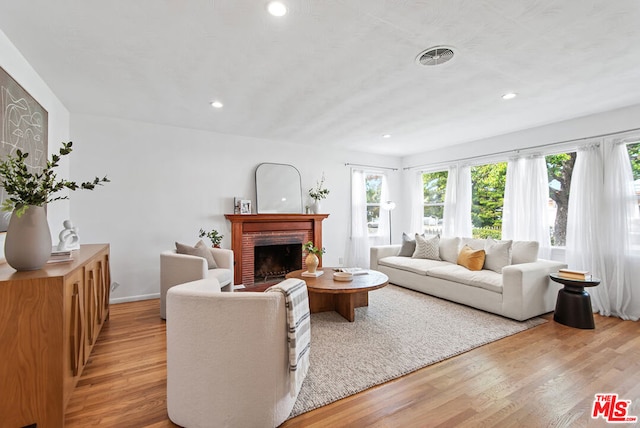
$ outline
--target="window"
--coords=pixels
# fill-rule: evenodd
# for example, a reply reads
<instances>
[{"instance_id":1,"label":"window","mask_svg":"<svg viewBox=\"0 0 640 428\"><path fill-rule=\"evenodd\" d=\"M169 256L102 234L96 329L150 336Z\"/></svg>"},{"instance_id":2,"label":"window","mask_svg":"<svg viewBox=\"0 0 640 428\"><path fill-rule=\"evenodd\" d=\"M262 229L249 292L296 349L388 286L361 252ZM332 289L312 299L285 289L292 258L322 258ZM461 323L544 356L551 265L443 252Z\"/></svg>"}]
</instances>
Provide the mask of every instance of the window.
<instances>
[{"instance_id":1,"label":"window","mask_svg":"<svg viewBox=\"0 0 640 428\"><path fill-rule=\"evenodd\" d=\"M444 206L448 173L447 171L437 171L439 172L422 173L423 191L423 231L427 234L434 234L441 233L442 229Z\"/></svg>"},{"instance_id":2,"label":"window","mask_svg":"<svg viewBox=\"0 0 640 428\"><path fill-rule=\"evenodd\" d=\"M640 142L629 144L626 145L630 160L634 183L634 189L637 201L640 209ZM637 218L630 224L630 243L632 247L632 251L635 253L640 253L640 222Z\"/></svg>"},{"instance_id":3,"label":"window","mask_svg":"<svg viewBox=\"0 0 640 428\"><path fill-rule=\"evenodd\" d=\"M474 238L484 238L491 237L497 239L501 239L502 219L507 163L505 162L501 162L471 167L472 193L472 219L473 231L472 233Z\"/></svg>"},{"instance_id":4,"label":"window","mask_svg":"<svg viewBox=\"0 0 640 428\"><path fill-rule=\"evenodd\" d=\"M562 246L566 245L566 237L569 199L571 180L576 157L576 152L546 155L547 170L549 181L549 194L548 217L550 225L550 241L552 246Z\"/></svg>"},{"instance_id":5,"label":"window","mask_svg":"<svg viewBox=\"0 0 640 428\"><path fill-rule=\"evenodd\" d=\"M383 174L366 173L365 177L366 195L367 223L369 234L374 235L378 234L379 228L381 203Z\"/></svg>"}]
</instances>

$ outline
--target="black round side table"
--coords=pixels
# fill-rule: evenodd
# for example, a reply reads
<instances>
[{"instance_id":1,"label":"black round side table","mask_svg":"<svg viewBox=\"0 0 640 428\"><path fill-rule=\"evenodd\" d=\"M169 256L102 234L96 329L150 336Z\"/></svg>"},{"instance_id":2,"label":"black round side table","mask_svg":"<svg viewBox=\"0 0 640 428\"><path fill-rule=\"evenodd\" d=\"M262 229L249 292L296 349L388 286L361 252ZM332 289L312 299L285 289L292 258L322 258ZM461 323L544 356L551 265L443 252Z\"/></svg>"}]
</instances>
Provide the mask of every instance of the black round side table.
<instances>
[{"instance_id":1,"label":"black round side table","mask_svg":"<svg viewBox=\"0 0 640 428\"><path fill-rule=\"evenodd\" d=\"M599 278L592 277L588 280L571 279L562 277L557 274L553 273L549 277L554 281L564 285L563 289L559 290L556 305L554 316L554 321L571 327L583 329L594 329L595 327L591 302L590 295L584 288L597 286L600 282Z\"/></svg>"}]
</instances>

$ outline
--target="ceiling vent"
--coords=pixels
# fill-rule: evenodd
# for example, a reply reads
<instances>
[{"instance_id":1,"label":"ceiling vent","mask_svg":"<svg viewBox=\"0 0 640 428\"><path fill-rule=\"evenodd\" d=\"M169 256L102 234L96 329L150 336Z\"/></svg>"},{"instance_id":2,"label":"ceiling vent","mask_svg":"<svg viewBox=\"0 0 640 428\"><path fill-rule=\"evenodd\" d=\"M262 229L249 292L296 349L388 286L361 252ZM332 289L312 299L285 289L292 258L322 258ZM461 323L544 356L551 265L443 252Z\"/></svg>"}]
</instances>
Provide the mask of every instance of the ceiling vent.
<instances>
[{"instance_id":1,"label":"ceiling vent","mask_svg":"<svg viewBox=\"0 0 640 428\"><path fill-rule=\"evenodd\" d=\"M435 66L443 64L449 61L453 58L454 54L453 50L449 47L439 46L430 48L420 53L416 58L416 64L424 66Z\"/></svg>"}]
</instances>

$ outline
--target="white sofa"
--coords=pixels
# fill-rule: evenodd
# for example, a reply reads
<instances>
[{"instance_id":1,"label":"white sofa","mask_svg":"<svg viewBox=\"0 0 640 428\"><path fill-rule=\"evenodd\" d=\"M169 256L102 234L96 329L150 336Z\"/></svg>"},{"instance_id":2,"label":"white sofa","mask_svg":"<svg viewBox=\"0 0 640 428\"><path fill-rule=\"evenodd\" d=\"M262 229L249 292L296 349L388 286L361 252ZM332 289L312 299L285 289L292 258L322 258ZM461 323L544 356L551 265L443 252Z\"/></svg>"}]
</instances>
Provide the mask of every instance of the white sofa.
<instances>
[{"instance_id":1,"label":"white sofa","mask_svg":"<svg viewBox=\"0 0 640 428\"><path fill-rule=\"evenodd\" d=\"M175 249L162 252L160 256L160 267L161 303L160 314L162 319L166 319L166 295L168 290L173 286L200 279L213 278L217 279L221 288L225 291L233 291L234 285L234 280L233 276L234 268L234 259L232 250L208 247L207 249L211 252L218 267L215 269L209 269L207 262L204 258L196 256L184 254L178 254Z\"/></svg>"},{"instance_id":2,"label":"white sofa","mask_svg":"<svg viewBox=\"0 0 640 428\"><path fill-rule=\"evenodd\" d=\"M538 243L531 241L514 241L511 245L510 261L507 265L496 271L484 268L479 271L471 271L464 267L456 264L457 255L464 244L474 249L485 249L488 241L468 238L442 238L440 242L440 260L422 259L399 255L402 245L391 245L372 247L370 254L370 267L387 275L390 283L510 318L520 321L549 312L554 311L558 290L562 287L549 279L549 273L557 272L559 268L567 267L564 263L537 258Z\"/></svg>"},{"instance_id":3,"label":"white sofa","mask_svg":"<svg viewBox=\"0 0 640 428\"><path fill-rule=\"evenodd\" d=\"M206 427L236 427L251 428L276 427L287 419L295 403L300 386L292 387L287 338L287 324L284 294L277 292L249 292L221 293L216 279L205 279L175 286L167 292L167 410L170 419L178 425L191 428Z\"/></svg>"}]
</instances>

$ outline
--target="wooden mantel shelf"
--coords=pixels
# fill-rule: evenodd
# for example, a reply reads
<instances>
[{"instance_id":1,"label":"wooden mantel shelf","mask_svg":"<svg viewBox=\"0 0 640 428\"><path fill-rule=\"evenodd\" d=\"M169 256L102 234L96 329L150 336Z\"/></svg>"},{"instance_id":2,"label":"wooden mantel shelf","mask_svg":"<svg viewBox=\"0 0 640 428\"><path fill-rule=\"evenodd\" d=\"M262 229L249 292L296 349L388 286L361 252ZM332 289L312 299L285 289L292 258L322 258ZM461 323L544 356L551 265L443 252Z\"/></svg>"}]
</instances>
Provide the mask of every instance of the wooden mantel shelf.
<instances>
[{"instance_id":1,"label":"wooden mantel shelf","mask_svg":"<svg viewBox=\"0 0 640 428\"><path fill-rule=\"evenodd\" d=\"M327 218L330 214L272 214L224 214L231 223L231 241L235 264L234 269L234 284L243 283L243 265L245 271L250 270L246 263L253 263L253 256L247 255L248 247L243 253L243 237L254 236L258 234L282 233L288 231L305 231L317 247L322 247L322 221ZM253 281L253 274L244 273L244 277L250 285Z\"/></svg>"},{"instance_id":2,"label":"wooden mantel shelf","mask_svg":"<svg viewBox=\"0 0 640 428\"><path fill-rule=\"evenodd\" d=\"M233 223L251 223L270 222L293 221L322 221L330 215L328 214L277 214L225 214L225 217Z\"/></svg>"}]
</instances>

